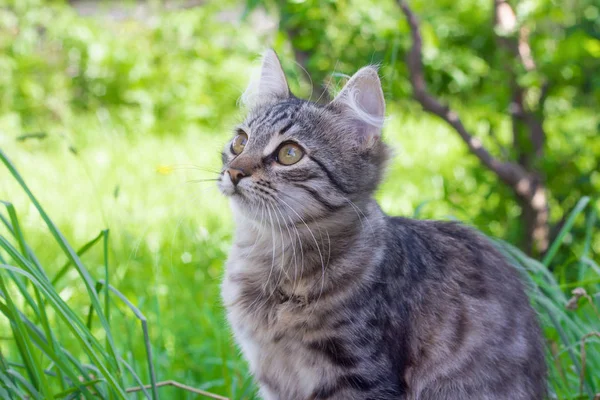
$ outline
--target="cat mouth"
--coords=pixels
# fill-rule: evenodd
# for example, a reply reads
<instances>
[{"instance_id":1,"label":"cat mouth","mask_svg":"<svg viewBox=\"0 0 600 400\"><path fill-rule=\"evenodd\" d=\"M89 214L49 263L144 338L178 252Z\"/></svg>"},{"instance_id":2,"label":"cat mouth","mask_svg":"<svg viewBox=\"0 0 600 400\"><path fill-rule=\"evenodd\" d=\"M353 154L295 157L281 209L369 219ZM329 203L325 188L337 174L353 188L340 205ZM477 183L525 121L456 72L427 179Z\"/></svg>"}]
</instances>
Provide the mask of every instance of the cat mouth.
<instances>
[{"instance_id":1,"label":"cat mouth","mask_svg":"<svg viewBox=\"0 0 600 400\"><path fill-rule=\"evenodd\" d=\"M233 185L231 182L226 179L223 178L223 175L221 175L217 184L219 190L223 195L227 197L231 197L241 195L240 191L237 185Z\"/></svg>"},{"instance_id":2,"label":"cat mouth","mask_svg":"<svg viewBox=\"0 0 600 400\"><path fill-rule=\"evenodd\" d=\"M249 200L247 195L244 191L239 188L239 186L219 185L220 190L223 195L229 198L248 201Z\"/></svg>"}]
</instances>

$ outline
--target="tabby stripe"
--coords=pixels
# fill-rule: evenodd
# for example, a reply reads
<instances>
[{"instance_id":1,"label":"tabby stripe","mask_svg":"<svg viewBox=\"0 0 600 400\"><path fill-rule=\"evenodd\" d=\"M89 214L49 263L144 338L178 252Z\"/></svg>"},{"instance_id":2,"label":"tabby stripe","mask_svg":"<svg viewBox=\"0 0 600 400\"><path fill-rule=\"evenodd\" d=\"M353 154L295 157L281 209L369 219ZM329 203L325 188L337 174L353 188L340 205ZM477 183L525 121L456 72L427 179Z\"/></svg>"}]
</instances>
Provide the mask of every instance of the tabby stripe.
<instances>
[{"instance_id":1,"label":"tabby stripe","mask_svg":"<svg viewBox=\"0 0 600 400\"><path fill-rule=\"evenodd\" d=\"M290 182L303 182L321 177L321 175L315 174L310 174L306 175L304 174L292 175L290 174L286 176L286 180Z\"/></svg>"},{"instance_id":2,"label":"tabby stripe","mask_svg":"<svg viewBox=\"0 0 600 400\"><path fill-rule=\"evenodd\" d=\"M254 123L258 120L259 116L256 116L247 123L248 127L251 128Z\"/></svg>"},{"instance_id":3,"label":"tabby stripe","mask_svg":"<svg viewBox=\"0 0 600 400\"><path fill-rule=\"evenodd\" d=\"M462 346L465 340L468 333L469 322L462 303L458 307L458 314L454 331L452 335L452 346L451 350L454 352L458 352L458 351ZM510 326L510 332L512 333L516 327Z\"/></svg>"},{"instance_id":4,"label":"tabby stripe","mask_svg":"<svg viewBox=\"0 0 600 400\"><path fill-rule=\"evenodd\" d=\"M334 212L344 207L346 205L336 205L331 203L322 197L319 193L319 192L314 189L304 185L299 184L298 186L302 188L308 192L320 203L331 212Z\"/></svg>"},{"instance_id":5,"label":"tabby stripe","mask_svg":"<svg viewBox=\"0 0 600 400\"><path fill-rule=\"evenodd\" d=\"M316 388L313 392L309 397L309 399L316 400L326 400L334 396L339 390L339 389L335 384L331 385L330 384L326 384Z\"/></svg>"},{"instance_id":6,"label":"tabby stripe","mask_svg":"<svg viewBox=\"0 0 600 400\"><path fill-rule=\"evenodd\" d=\"M360 375L356 374L350 374L341 377L338 381L338 387L350 387L357 390L365 392L370 390L376 386L377 381L372 381Z\"/></svg>"},{"instance_id":7,"label":"tabby stripe","mask_svg":"<svg viewBox=\"0 0 600 400\"><path fill-rule=\"evenodd\" d=\"M272 107L263 115L262 122L266 122L271 116L272 114L276 113L278 109L280 108L276 105Z\"/></svg>"},{"instance_id":8,"label":"tabby stripe","mask_svg":"<svg viewBox=\"0 0 600 400\"><path fill-rule=\"evenodd\" d=\"M280 136L281 135L288 131L294 124L294 123L295 122L291 121L279 131Z\"/></svg>"},{"instance_id":9,"label":"tabby stripe","mask_svg":"<svg viewBox=\"0 0 600 400\"><path fill-rule=\"evenodd\" d=\"M290 118L289 114L285 113L282 113L282 114L278 116L271 121L270 122L271 125L275 125L279 122L285 119L286 119Z\"/></svg>"},{"instance_id":10,"label":"tabby stripe","mask_svg":"<svg viewBox=\"0 0 600 400\"><path fill-rule=\"evenodd\" d=\"M363 392L367 392L374 388L377 385L378 381L371 381L357 374L347 374L349 375L342 376L333 384L329 383L317 388L311 395L309 399L322 400L330 399L340 391L349 388ZM391 398L400 395L395 389L393 393L389 393Z\"/></svg>"},{"instance_id":11,"label":"tabby stripe","mask_svg":"<svg viewBox=\"0 0 600 400\"><path fill-rule=\"evenodd\" d=\"M342 339L333 337L323 339L308 343L309 348L322 354L334 364L342 367L349 368L355 367L360 360L355 356L347 351L349 350L344 345Z\"/></svg>"},{"instance_id":12,"label":"tabby stripe","mask_svg":"<svg viewBox=\"0 0 600 400\"><path fill-rule=\"evenodd\" d=\"M324 171L328 178L335 187L340 191L347 194L350 194L350 192L343 188L343 187L334 177L327 167L325 167L323 163L317 159L311 156L308 157L317 164Z\"/></svg>"}]
</instances>

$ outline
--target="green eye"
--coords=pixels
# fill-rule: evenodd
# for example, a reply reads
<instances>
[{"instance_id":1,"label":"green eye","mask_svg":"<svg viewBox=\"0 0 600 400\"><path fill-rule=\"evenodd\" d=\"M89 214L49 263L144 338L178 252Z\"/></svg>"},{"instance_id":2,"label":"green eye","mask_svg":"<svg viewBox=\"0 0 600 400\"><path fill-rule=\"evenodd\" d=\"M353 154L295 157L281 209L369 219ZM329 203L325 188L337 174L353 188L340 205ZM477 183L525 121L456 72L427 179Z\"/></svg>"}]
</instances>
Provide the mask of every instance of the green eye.
<instances>
[{"instance_id":1,"label":"green eye","mask_svg":"<svg viewBox=\"0 0 600 400\"><path fill-rule=\"evenodd\" d=\"M300 146L296 144L292 143L286 143L279 148L277 155L277 160L280 164L288 166L296 163L302 159L304 152Z\"/></svg>"},{"instance_id":2,"label":"green eye","mask_svg":"<svg viewBox=\"0 0 600 400\"><path fill-rule=\"evenodd\" d=\"M231 150L233 154L238 155L243 151L248 140L248 138L247 134L243 132L239 132L237 136L233 139L231 146Z\"/></svg>"}]
</instances>

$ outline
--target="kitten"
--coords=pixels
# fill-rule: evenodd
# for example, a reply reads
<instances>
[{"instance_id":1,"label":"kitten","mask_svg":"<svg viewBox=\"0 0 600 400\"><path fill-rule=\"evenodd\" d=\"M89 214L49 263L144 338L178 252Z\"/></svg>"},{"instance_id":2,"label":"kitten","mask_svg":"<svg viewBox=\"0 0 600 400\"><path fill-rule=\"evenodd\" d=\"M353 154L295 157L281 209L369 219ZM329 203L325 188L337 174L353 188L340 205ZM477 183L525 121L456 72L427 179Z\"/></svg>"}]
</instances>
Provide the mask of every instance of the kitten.
<instances>
[{"instance_id":1,"label":"kitten","mask_svg":"<svg viewBox=\"0 0 600 400\"><path fill-rule=\"evenodd\" d=\"M478 399L531 400L545 397L545 363L542 338L535 315L516 272L483 236L455 222L419 221L385 215L373 198L391 152L380 139L385 107L380 81L374 67L360 69L332 102L323 106L296 98L291 93L275 52L266 52L257 88L245 96L252 104L250 112L222 153L224 167L217 185L230 200L237 226L221 292L235 337L266 400L359 399Z\"/></svg>"}]
</instances>

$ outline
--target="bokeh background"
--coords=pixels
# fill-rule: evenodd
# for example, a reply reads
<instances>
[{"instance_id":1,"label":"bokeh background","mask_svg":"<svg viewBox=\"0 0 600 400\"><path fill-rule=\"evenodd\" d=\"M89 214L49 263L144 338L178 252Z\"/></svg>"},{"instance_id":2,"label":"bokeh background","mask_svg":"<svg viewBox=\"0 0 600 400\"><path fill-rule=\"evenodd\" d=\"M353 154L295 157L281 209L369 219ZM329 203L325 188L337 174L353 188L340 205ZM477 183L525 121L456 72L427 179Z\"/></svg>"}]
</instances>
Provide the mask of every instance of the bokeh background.
<instances>
[{"instance_id":1,"label":"bokeh background","mask_svg":"<svg viewBox=\"0 0 600 400\"><path fill-rule=\"evenodd\" d=\"M357 69L367 64L378 64L390 115L383 136L397 154L377 197L386 213L422 218L457 219L522 250L510 249L529 275L546 334L551 378L551 399L594 398L600 391L600 321L600 223L597 216L600 205L600 6L597 0L467 0L409 1L420 22L424 76L429 92L459 115L467 130L495 159L520 166L542 191L543 239L532 235L531 212L517 190L479 160L452 127L442 119L425 111L415 98L406 59L412 43L410 28L398 3L390 0L89 1L0 0L0 147L72 247L86 250L80 257L93 279L106 279L147 317L156 379L173 380L234 399L254 398L255 388L227 328L218 292L222 269L231 240L232 222L227 203L210 180L220 168L219 154L244 112L237 104L265 48L273 47L279 54L294 94L307 98L326 100ZM0 397L32 392L15 376L25 379L35 393L63 393L71 386L55 383L58 367L42 350L34 349L32 359L45 367L51 392L42 392L24 357L11 303L29 317L32 324L47 327L81 365L94 364L50 305L45 326L23 293L36 287L0 268L7 287L0 287ZM109 333L90 316L90 298L82 279L9 169L0 163L0 199L14 204L23 234L57 294L81 321L89 320L89 332L103 341ZM113 339L122 359L146 384L149 380L144 337L136 315L113 295L109 304ZM6 209L0 232L8 243L19 243ZM173 388L160 388L160 397L190 399L199 395ZM0 265L17 265L5 246L0 248ZM543 127L543 144L536 146L531 126ZM85 247L105 229L109 230L106 247L101 239ZM135 380L124 371L122 387L136 386ZM99 382L108 398L120 398ZM71 391L57 398L83 394Z\"/></svg>"}]
</instances>

